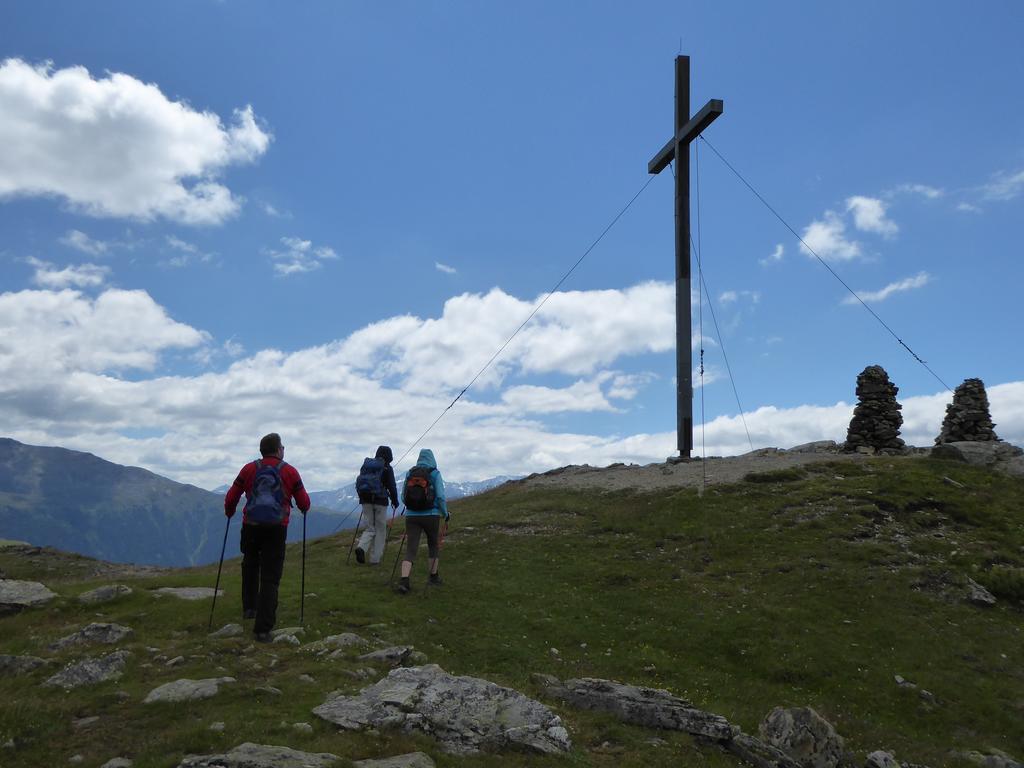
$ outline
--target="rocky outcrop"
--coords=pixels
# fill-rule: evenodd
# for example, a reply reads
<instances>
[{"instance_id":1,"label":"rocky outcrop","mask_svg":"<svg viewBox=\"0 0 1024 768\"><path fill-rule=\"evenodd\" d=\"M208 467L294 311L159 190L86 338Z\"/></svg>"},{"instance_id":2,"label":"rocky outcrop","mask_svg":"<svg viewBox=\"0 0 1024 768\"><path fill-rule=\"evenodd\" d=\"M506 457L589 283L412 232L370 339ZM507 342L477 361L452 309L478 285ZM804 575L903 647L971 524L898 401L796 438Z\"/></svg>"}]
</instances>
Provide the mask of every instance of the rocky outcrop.
<instances>
[{"instance_id":1,"label":"rocky outcrop","mask_svg":"<svg viewBox=\"0 0 1024 768\"><path fill-rule=\"evenodd\" d=\"M879 366L867 366L857 378L856 394L858 399L848 430L844 450L848 452L873 453L902 453L905 449L905 443L899 436L902 423L901 406L896 399L898 387L891 383L885 370Z\"/></svg>"},{"instance_id":2,"label":"rocky outcrop","mask_svg":"<svg viewBox=\"0 0 1024 768\"><path fill-rule=\"evenodd\" d=\"M100 604L112 601L120 597L132 594L132 589L124 585L105 585L79 595L78 600L84 604Z\"/></svg>"},{"instance_id":3,"label":"rocky outcrop","mask_svg":"<svg viewBox=\"0 0 1024 768\"><path fill-rule=\"evenodd\" d=\"M981 442L949 442L936 445L931 450L930 457L963 462L973 465L995 469L1020 476L1024 476L1024 450L1011 444L1001 441Z\"/></svg>"},{"instance_id":4,"label":"rocky outcrop","mask_svg":"<svg viewBox=\"0 0 1024 768\"><path fill-rule=\"evenodd\" d=\"M162 587L153 590L155 596L172 596L180 599L192 601L208 599L214 597L214 589L207 587ZM224 595L224 590L217 590L217 596L220 597Z\"/></svg>"},{"instance_id":5,"label":"rocky outcrop","mask_svg":"<svg viewBox=\"0 0 1024 768\"><path fill-rule=\"evenodd\" d=\"M165 702L170 703L206 699L214 696L218 693L220 684L237 682L234 677L221 677L196 680L182 679L162 685L151 691L142 702L146 704Z\"/></svg>"},{"instance_id":6,"label":"rocky outcrop","mask_svg":"<svg viewBox=\"0 0 1024 768\"><path fill-rule=\"evenodd\" d=\"M945 443L962 442L985 442L998 441L991 418L986 390L981 379L969 378L956 388L952 401L947 407L940 433L935 440L936 445Z\"/></svg>"},{"instance_id":7,"label":"rocky outcrop","mask_svg":"<svg viewBox=\"0 0 1024 768\"><path fill-rule=\"evenodd\" d=\"M304 651L318 654L345 649L351 647L364 646L368 644L367 640L356 634L347 632L336 635L331 635L317 641L310 643L303 647Z\"/></svg>"},{"instance_id":8,"label":"rocky outcrop","mask_svg":"<svg viewBox=\"0 0 1024 768\"><path fill-rule=\"evenodd\" d=\"M788 449L787 453L838 453L841 447L833 440L820 440L798 445Z\"/></svg>"},{"instance_id":9,"label":"rocky outcrop","mask_svg":"<svg viewBox=\"0 0 1024 768\"><path fill-rule=\"evenodd\" d=\"M572 748L569 737L560 719L544 705L515 691L478 678L450 675L435 664L419 667L395 669L381 681L362 690L358 696L336 696L313 710L314 714L347 730L392 727L407 732L419 732L434 736L444 750L453 754L471 754L486 749L518 748L541 753L562 753Z\"/></svg>"},{"instance_id":10,"label":"rocky outcrop","mask_svg":"<svg viewBox=\"0 0 1024 768\"><path fill-rule=\"evenodd\" d=\"M394 646L370 652L359 656L358 660L362 661L377 662L397 666L412 664L424 664L427 657L410 646Z\"/></svg>"},{"instance_id":11,"label":"rocky outcrop","mask_svg":"<svg viewBox=\"0 0 1024 768\"><path fill-rule=\"evenodd\" d=\"M644 727L683 731L714 742L756 768L799 768L799 764L779 749L743 732L721 716L695 708L688 702L664 690L641 687L595 678L571 679L562 682L550 675L535 674L532 679L550 695L580 709L609 712L625 722Z\"/></svg>"},{"instance_id":12,"label":"rocky outcrop","mask_svg":"<svg viewBox=\"0 0 1024 768\"><path fill-rule=\"evenodd\" d=\"M42 666L47 665L47 661L38 657L26 656L0 655L0 678L17 676L29 673Z\"/></svg>"},{"instance_id":13,"label":"rocky outcrop","mask_svg":"<svg viewBox=\"0 0 1024 768\"><path fill-rule=\"evenodd\" d=\"M218 630L211 633L207 636L213 639L233 638L243 635L244 631L242 625L235 623L229 623Z\"/></svg>"},{"instance_id":14,"label":"rocky outcrop","mask_svg":"<svg viewBox=\"0 0 1024 768\"><path fill-rule=\"evenodd\" d=\"M900 764L891 753L881 750L877 750L867 755L864 768L900 768Z\"/></svg>"},{"instance_id":15,"label":"rocky outcrop","mask_svg":"<svg viewBox=\"0 0 1024 768\"><path fill-rule=\"evenodd\" d=\"M763 742L752 736L741 732L734 735L731 740L723 744L724 748L738 757L745 763L756 768L800 768L800 764L779 749Z\"/></svg>"},{"instance_id":16,"label":"rocky outcrop","mask_svg":"<svg viewBox=\"0 0 1024 768\"><path fill-rule=\"evenodd\" d=\"M203 756L187 756L176 768L329 768L340 764L338 756L328 753L308 753L281 746L260 745L252 743L243 743L224 754Z\"/></svg>"},{"instance_id":17,"label":"rocky outcrop","mask_svg":"<svg viewBox=\"0 0 1024 768\"><path fill-rule=\"evenodd\" d=\"M960 753L958 756L982 768L1024 768L1024 764L1004 752L997 750L991 750L987 753L975 751Z\"/></svg>"},{"instance_id":18,"label":"rocky outcrop","mask_svg":"<svg viewBox=\"0 0 1024 768\"><path fill-rule=\"evenodd\" d=\"M26 608L42 606L58 596L42 584L37 582L4 579L0 579L0 615L21 611Z\"/></svg>"},{"instance_id":19,"label":"rocky outcrop","mask_svg":"<svg viewBox=\"0 0 1024 768\"><path fill-rule=\"evenodd\" d=\"M972 579L967 578L966 591L967 600L971 603L985 607L989 607L996 604L997 600L987 589Z\"/></svg>"},{"instance_id":20,"label":"rocky outcrop","mask_svg":"<svg viewBox=\"0 0 1024 768\"><path fill-rule=\"evenodd\" d=\"M60 639L49 646L51 651L59 651L73 646L97 643L111 645L131 636L133 632L132 628L112 623L92 623L77 632Z\"/></svg>"},{"instance_id":21,"label":"rocky outcrop","mask_svg":"<svg viewBox=\"0 0 1024 768\"><path fill-rule=\"evenodd\" d=\"M403 755L379 759L369 759L354 761L353 768L435 768L435 763L429 756L422 752L416 752Z\"/></svg>"},{"instance_id":22,"label":"rocky outcrop","mask_svg":"<svg viewBox=\"0 0 1024 768\"><path fill-rule=\"evenodd\" d=\"M123 649L102 657L85 659L68 665L62 670L45 681L43 685L68 689L76 688L85 685L90 685L119 678L123 672L126 663L131 654Z\"/></svg>"},{"instance_id":23,"label":"rocky outcrop","mask_svg":"<svg viewBox=\"0 0 1024 768\"><path fill-rule=\"evenodd\" d=\"M786 753L804 768L838 768L844 756L844 742L831 725L810 707L784 709L776 706L765 718L759 726L760 738L768 744Z\"/></svg>"},{"instance_id":24,"label":"rocky outcrop","mask_svg":"<svg viewBox=\"0 0 1024 768\"><path fill-rule=\"evenodd\" d=\"M666 690L639 687L608 680L591 678L569 679L562 683L549 677L545 687L548 694L560 699L579 709L605 711L617 716L622 721L643 727L683 731L718 741L723 741L733 738L733 728L724 717L694 708L689 702L676 697Z\"/></svg>"}]
</instances>

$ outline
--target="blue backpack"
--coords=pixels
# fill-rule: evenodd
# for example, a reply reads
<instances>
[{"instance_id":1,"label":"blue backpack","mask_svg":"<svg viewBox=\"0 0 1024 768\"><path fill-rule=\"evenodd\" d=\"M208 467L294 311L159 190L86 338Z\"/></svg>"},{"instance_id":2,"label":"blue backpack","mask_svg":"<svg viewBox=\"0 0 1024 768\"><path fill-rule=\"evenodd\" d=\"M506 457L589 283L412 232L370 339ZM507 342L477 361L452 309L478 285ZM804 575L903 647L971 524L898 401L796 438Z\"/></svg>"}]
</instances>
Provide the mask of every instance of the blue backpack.
<instances>
[{"instance_id":1,"label":"blue backpack","mask_svg":"<svg viewBox=\"0 0 1024 768\"><path fill-rule=\"evenodd\" d=\"M269 525L282 523L285 514L284 505L284 492L281 476L281 471L287 462L281 461L276 465L266 464L257 459L252 494L245 507L246 522L253 524Z\"/></svg>"},{"instance_id":2,"label":"blue backpack","mask_svg":"<svg viewBox=\"0 0 1024 768\"><path fill-rule=\"evenodd\" d=\"M365 458L355 484L356 489L360 502L368 503L387 496L382 477L386 463L382 459L374 458Z\"/></svg>"}]
</instances>

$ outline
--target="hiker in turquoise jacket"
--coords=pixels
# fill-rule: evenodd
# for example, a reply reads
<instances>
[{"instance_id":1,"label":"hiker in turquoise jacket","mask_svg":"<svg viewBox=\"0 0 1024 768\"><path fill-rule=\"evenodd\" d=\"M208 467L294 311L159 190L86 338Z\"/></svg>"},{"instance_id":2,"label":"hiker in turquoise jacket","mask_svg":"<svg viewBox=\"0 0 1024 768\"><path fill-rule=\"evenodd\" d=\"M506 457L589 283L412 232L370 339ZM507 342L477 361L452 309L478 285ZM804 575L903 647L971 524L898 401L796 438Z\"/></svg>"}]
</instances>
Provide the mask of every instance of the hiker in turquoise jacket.
<instances>
[{"instance_id":1,"label":"hiker in turquoise jacket","mask_svg":"<svg viewBox=\"0 0 1024 768\"><path fill-rule=\"evenodd\" d=\"M438 572L442 517L446 525L450 516L447 507L443 478L437 468L436 461L431 449L421 449L415 466L407 473L402 492L402 500L406 508L405 516L406 526L407 552L401 566L401 580L397 590L404 595L411 590L409 580L421 533L426 536L428 544L429 570L429 584L440 585L441 580Z\"/></svg>"}]
</instances>

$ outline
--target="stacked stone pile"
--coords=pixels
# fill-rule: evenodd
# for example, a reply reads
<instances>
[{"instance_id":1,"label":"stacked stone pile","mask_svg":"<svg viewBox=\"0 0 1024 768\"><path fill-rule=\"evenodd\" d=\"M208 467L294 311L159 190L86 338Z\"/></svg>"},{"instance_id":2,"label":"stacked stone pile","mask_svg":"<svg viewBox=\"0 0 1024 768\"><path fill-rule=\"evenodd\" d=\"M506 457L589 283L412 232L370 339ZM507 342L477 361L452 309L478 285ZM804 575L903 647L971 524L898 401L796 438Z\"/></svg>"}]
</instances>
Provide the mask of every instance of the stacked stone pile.
<instances>
[{"instance_id":1,"label":"stacked stone pile","mask_svg":"<svg viewBox=\"0 0 1024 768\"><path fill-rule=\"evenodd\" d=\"M969 378L956 388L952 403L948 405L939 436L935 440L936 445L955 442L979 442L998 441L990 415L989 404L985 388L981 379Z\"/></svg>"},{"instance_id":2,"label":"stacked stone pile","mask_svg":"<svg viewBox=\"0 0 1024 768\"><path fill-rule=\"evenodd\" d=\"M901 406L896 399L898 387L890 382L887 372L880 366L867 366L857 378L856 394L859 400L850 423L844 448L845 452L877 453L901 453L905 451L905 443L899 436L902 423Z\"/></svg>"}]
</instances>

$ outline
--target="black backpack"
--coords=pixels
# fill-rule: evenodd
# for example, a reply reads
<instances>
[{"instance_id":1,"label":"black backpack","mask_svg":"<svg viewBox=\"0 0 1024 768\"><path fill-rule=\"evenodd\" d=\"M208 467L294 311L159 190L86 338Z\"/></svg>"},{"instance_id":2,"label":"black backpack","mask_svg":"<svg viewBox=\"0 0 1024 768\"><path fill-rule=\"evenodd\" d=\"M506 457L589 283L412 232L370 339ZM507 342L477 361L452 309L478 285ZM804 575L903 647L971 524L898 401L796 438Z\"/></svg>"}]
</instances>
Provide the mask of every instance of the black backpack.
<instances>
[{"instance_id":1,"label":"black backpack","mask_svg":"<svg viewBox=\"0 0 1024 768\"><path fill-rule=\"evenodd\" d=\"M381 459L375 458L365 458L356 480L355 486L360 502L369 503L382 497L387 498L382 477L386 463Z\"/></svg>"},{"instance_id":2,"label":"black backpack","mask_svg":"<svg viewBox=\"0 0 1024 768\"><path fill-rule=\"evenodd\" d=\"M276 465L264 464L261 460L257 460L252 493L245 507L246 522L253 524L280 524L284 517L284 491L281 476L281 471L287 464L282 460Z\"/></svg>"},{"instance_id":3,"label":"black backpack","mask_svg":"<svg viewBox=\"0 0 1024 768\"><path fill-rule=\"evenodd\" d=\"M418 465L410 469L405 480L402 497L407 509L414 511L428 511L433 509L435 500L435 491L432 479L432 468Z\"/></svg>"}]
</instances>

